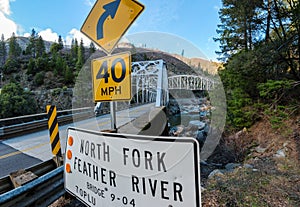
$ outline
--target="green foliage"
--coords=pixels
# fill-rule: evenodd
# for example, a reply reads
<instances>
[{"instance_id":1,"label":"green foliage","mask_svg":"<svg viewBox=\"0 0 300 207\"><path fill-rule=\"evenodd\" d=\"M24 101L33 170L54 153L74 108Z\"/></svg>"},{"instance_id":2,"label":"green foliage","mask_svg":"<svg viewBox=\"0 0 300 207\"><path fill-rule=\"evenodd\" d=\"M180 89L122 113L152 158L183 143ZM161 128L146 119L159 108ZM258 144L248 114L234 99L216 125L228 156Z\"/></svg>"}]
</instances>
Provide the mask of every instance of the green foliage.
<instances>
[{"instance_id":1,"label":"green foliage","mask_svg":"<svg viewBox=\"0 0 300 207\"><path fill-rule=\"evenodd\" d=\"M3 73L6 74L10 74L10 73L19 71L21 67L20 68L20 64L19 61L13 58L9 58L8 60L7 58L5 65L3 67Z\"/></svg>"},{"instance_id":2,"label":"green foliage","mask_svg":"<svg viewBox=\"0 0 300 207\"><path fill-rule=\"evenodd\" d=\"M63 41L61 35L59 35L58 42L59 48L57 49L62 50L64 48Z\"/></svg>"},{"instance_id":3,"label":"green foliage","mask_svg":"<svg viewBox=\"0 0 300 207\"><path fill-rule=\"evenodd\" d=\"M247 128L251 126L257 118L257 113L256 108L250 106L253 104L253 100L240 88L235 88L229 93L227 93L227 105L228 109L227 118L227 123L230 127L238 129L243 129L241 128L247 127Z\"/></svg>"},{"instance_id":4,"label":"green foliage","mask_svg":"<svg viewBox=\"0 0 300 207\"><path fill-rule=\"evenodd\" d=\"M41 72L37 73L34 77L34 82L36 86L41 86L44 82L45 73L44 72Z\"/></svg>"},{"instance_id":5,"label":"green foliage","mask_svg":"<svg viewBox=\"0 0 300 207\"><path fill-rule=\"evenodd\" d=\"M53 88L52 95L53 96L55 96L59 95L62 91L62 89L60 88L55 88L54 90Z\"/></svg>"},{"instance_id":6,"label":"green foliage","mask_svg":"<svg viewBox=\"0 0 300 207\"><path fill-rule=\"evenodd\" d=\"M70 67L66 66L64 77L64 82L68 84L71 83L73 83L73 80L74 78L72 70L71 71Z\"/></svg>"},{"instance_id":7,"label":"green foliage","mask_svg":"<svg viewBox=\"0 0 300 207\"><path fill-rule=\"evenodd\" d=\"M53 54L58 52L60 50L61 46L57 43L53 43L50 48L50 52Z\"/></svg>"},{"instance_id":8,"label":"green foliage","mask_svg":"<svg viewBox=\"0 0 300 207\"><path fill-rule=\"evenodd\" d=\"M288 120L289 116L289 110L287 106L279 105L278 104L275 110L273 107L269 107L269 105L267 104L265 104L264 110L263 112L269 119L270 124L273 129L285 129L286 127L284 121Z\"/></svg>"},{"instance_id":9,"label":"green foliage","mask_svg":"<svg viewBox=\"0 0 300 207\"><path fill-rule=\"evenodd\" d=\"M258 84L258 86L259 92L261 97L270 100L277 100L284 95L286 91L292 88L292 85L293 81L289 80L269 80L265 83L262 83Z\"/></svg>"},{"instance_id":10,"label":"green foliage","mask_svg":"<svg viewBox=\"0 0 300 207\"><path fill-rule=\"evenodd\" d=\"M6 46L5 42L4 35L2 34L0 42L0 67L4 65L5 63L7 52L6 51Z\"/></svg>"},{"instance_id":11,"label":"green foliage","mask_svg":"<svg viewBox=\"0 0 300 207\"><path fill-rule=\"evenodd\" d=\"M90 45L89 49L89 53L90 55L93 54L96 50L96 48L93 42L91 42Z\"/></svg>"},{"instance_id":12,"label":"green foliage","mask_svg":"<svg viewBox=\"0 0 300 207\"><path fill-rule=\"evenodd\" d=\"M60 75L60 76L64 74L66 70L67 66L66 60L62 57L63 56L58 55L56 57L55 55L54 62L55 60L54 65L55 63L54 68L54 75L56 76Z\"/></svg>"},{"instance_id":13,"label":"green foliage","mask_svg":"<svg viewBox=\"0 0 300 207\"><path fill-rule=\"evenodd\" d=\"M36 72L35 61L33 58L30 58L30 59L27 66L27 74L33 74L33 76Z\"/></svg>"},{"instance_id":14,"label":"green foliage","mask_svg":"<svg viewBox=\"0 0 300 207\"><path fill-rule=\"evenodd\" d=\"M10 59L13 59L20 56L22 51L21 47L20 46L17 42L17 40L15 34L13 33L9 41L9 53L8 55Z\"/></svg>"},{"instance_id":15,"label":"green foliage","mask_svg":"<svg viewBox=\"0 0 300 207\"><path fill-rule=\"evenodd\" d=\"M56 42L52 44L50 48L50 52L53 54L57 54L56 53L64 48L62 38L59 34L58 44L57 42L56 44Z\"/></svg>"},{"instance_id":16,"label":"green foliage","mask_svg":"<svg viewBox=\"0 0 300 207\"><path fill-rule=\"evenodd\" d=\"M45 52L46 50L44 42L41 36L39 36L36 41L36 57L42 57L42 56Z\"/></svg>"},{"instance_id":17,"label":"green foliage","mask_svg":"<svg viewBox=\"0 0 300 207\"><path fill-rule=\"evenodd\" d=\"M37 104L32 96L29 92L25 92L24 90L19 84L15 83L10 83L4 86L3 87L0 96L0 118L4 118L17 116L35 113L37 108Z\"/></svg>"},{"instance_id":18,"label":"green foliage","mask_svg":"<svg viewBox=\"0 0 300 207\"><path fill-rule=\"evenodd\" d=\"M35 57L36 55L36 33L34 29L32 29L32 32L29 40L29 44L27 46L25 50L25 54L27 54L31 56L31 57Z\"/></svg>"},{"instance_id":19,"label":"green foliage","mask_svg":"<svg viewBox=\"0 0 300 207\"><path fill-rule=\"evenodd\" d=\"M261 22L259 14L259 8L261 8L263 4L263 0L251 0L253 1L245 0L234 1L232 0L222 0L223 6L220 10L219 15L221 23L218 27L217 33L219 34L219 37L215 39L215 40L220 42L220 46L221 52L225 58L231 57L229 56L241 50L250 50L255 42L256 42L260 39L257 36L253 35L260 31L261 28L259 23Z\"/></svg>"},{"instance_id":20,"label":"green foliage","mask_svg":"<svg viewBox=\"0 0 300 207\"><path fill-rule=\"evenodd\" d=\"M47 57L39 57L37 58L30 58L30 59L27 65L27 74L31 74L34 75L39 72L44 71L45 71L49 70L50 64L49 66L48 59Z\"/></svg>"},{"instance_id":21,"label":"green foliage","mask_svg":"<svg viewBox=\"0 0 300 207\"><path fill-rule=\"evenodd\" d=\"M83 40L81 39L80 45L78 49L78 53L77 57L76 68L78 72L82 67L85 61L85 55L84 57L85 51L85 49L83 44Z\"/></svg>"},{"instance_id":22,"label":"green foliage","mask_svg":"<svg viewBox=\"0 0 300 207\"><path fill-rule=\"evenodd\" d=\"M76 62L78 55L78 42L76 38L72 40L71 49L71 54L72 60Z\"/></svg>"}]
</instances>

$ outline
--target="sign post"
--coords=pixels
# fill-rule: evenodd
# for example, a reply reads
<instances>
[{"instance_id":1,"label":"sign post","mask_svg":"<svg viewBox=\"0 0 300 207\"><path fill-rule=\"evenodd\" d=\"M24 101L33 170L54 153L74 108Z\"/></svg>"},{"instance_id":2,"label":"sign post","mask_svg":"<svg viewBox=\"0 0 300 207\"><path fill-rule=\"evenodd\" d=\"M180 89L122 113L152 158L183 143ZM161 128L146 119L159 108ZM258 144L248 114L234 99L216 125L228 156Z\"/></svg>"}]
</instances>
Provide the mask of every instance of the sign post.
<instances>
[{"instance_id":1,"label":"sign post","mask_svg":"<svg viewBox=\"0 0 300 207\"><path fill-rule=\"evenodd\" d=\"M65 183L65 189L79 199L88 206L107 206L116 207L120 206L141 207L166 206L176 206L201 207L200 181L199 150L197 140L189 138L153 137L103 133L75 128L69 128L66 148L65 169L64 173Z\"/></svg>"}]
</instances>

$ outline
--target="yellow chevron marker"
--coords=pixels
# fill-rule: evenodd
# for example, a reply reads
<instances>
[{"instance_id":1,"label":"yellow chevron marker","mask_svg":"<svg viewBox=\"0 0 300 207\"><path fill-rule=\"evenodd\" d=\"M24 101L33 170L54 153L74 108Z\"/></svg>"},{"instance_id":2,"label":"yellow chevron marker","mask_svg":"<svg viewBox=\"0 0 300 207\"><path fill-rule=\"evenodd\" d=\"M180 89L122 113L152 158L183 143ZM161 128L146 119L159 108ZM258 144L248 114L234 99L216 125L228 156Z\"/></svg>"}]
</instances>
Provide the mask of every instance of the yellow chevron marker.
<instances>
[{"instance_id":1,"label":"yellow chevron marker","mask_svg":"<svg viewBox=\"0 0 300 207\"><path fill-rule=\"evenodd\" d=\"M56 106L51 105L47 105L46 108L48 116L48 126L50 137L50 142L52 150L52 154L55 156L62 156L61 152L61 148L59 134L57 118L57 113Z\"/></svg>"}]
</instances>

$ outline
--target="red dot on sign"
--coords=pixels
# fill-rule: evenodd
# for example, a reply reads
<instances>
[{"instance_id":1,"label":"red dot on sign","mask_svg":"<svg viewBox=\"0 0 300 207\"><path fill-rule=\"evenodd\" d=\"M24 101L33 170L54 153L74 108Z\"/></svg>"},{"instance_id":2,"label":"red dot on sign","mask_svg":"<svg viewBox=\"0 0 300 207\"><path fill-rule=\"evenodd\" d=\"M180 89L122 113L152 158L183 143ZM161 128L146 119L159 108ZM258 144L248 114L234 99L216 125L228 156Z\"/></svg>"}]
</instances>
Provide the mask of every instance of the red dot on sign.
<instances>
[{"instance_id":1,"label":"red dot on sign","mask_svg":"<svg viewBox=\"0 0 300 207\"><path fill-rule=\"evenodd\" d=\"M71 173L71 167L69 163L67 163L65 167L66 167L66 171L67 173Z\"/></svg>"},{"instance_id":2,"label":"red dot on sign","mask_svg":"<svg viewBox=\"0 0 300 207\"><path fill-rule=\"evenodd\" d=\"M72 157L72 152L73 151L69 150L67 152L67 158L70 160Z\"/></svg>"},{"instance_id":3,"label":"red dot on sign","mask_svg":"<svg viewBox=\"0 0 300 207\"><path fill-rule=\"evenodd\" d=\"M68 141L69 146L72 146L74 141L72 136L69 136Z\"/></svg>"}]
</instances>

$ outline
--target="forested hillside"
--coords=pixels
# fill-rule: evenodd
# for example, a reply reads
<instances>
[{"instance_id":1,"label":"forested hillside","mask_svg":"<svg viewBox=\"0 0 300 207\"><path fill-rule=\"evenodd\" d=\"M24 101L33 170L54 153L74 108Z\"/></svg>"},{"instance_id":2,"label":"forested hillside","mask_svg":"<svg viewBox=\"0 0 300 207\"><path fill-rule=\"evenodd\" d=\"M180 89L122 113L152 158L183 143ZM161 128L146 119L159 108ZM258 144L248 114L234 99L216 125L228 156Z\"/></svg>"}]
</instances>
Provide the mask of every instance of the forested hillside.
<instances>
[{"instance_id":1,"label":"forested hillside","mask_svg":"<svg viewBox=\"0 0 300 207\"><path fill-rule=\"evenodd\" d=\"M204 206L300 206L300 200L300 120L300 4L298 0L222 0L222 7L219 12L221 24L217 27L218 36L214 39L220 43L220 59L223 63L223 67L218 70L225 89L227 100L227 120L223 139L219 148L211 158L212 163L223 160L224 168L211 174L206 184L203 199Z\"/></svg>"},{"instance_id":2,"label":"forested hillside","mask_svg":"<svg viewBox=\"0 0 300 207\"><path fill-rule=\"evenodd\" d=\"M0 68L1 80L0 85L2 89L0 96L0 118L12 117L29 114L45 112L45 106L48 104L55 104L59 110L63 110L72 108L72 91L78 75L84 64L89 65L92 55L98 58L107 55L102 51L96 49L92 42L88 48L84 46L82 40L73 39L71 46L65 46L61 37L55 42L50 42L44 41L33 29L30 38L22 37L17 37L13 34L9 39L5 41L3 34L0 43ZM132 55L132 61L139 61L163 59L167 65L169 74L195 74L195 71L204 72L201 67L190 66L167 53L144 48L138 48L131 44L118 47L113 51L116 53L130 51Z\"/></svg>"},{"instance_id":3,"label":"forested hillside","mask_svg":"<svg viewBox=\"0 0 300 207\"><path fill-rule=\"evenodd\" d=\"M6 42L2 34L0 44L0 73L1 75L0 82L2 90L0 96L0 118L16 116L34 113L41 112L40 104L36 99L33 92L44 90L60 88L65 90L73 86L76 76L86 60L96 49L92 43L89 48L84 47L82 39L79 43L77 39L73 40L70 48L65 48L61 36L56 42L52 43L44 41L33 29L30 38L16 37L14 33ZM52 93L57 93L57 90Z\"/></svg>"},{"instance_id":4,"label":"forested hillside","mask_svg":"<svg viewBox=\"0 0 300 207\"><path fill-rule=\"evenodd\" d=\"M219 72L226 90L229 110L228 121L232 127L239 129L251 126L255 120L259 118L259 113L266 113L273 117L277 117L278 121L296 113L299 109L300 61L300 43L299 39L300 33L300 8L299 1L295 0L242 0L238 1L228 0L223 0L223 8L221 8L219 14L221 23L218 27L218 31L219 36L215 40L220 42L221 47L219 53L224 63L224 68ZM276 122L276 118L274 118L274 123Z\"/></svg>"}]
</instances>

